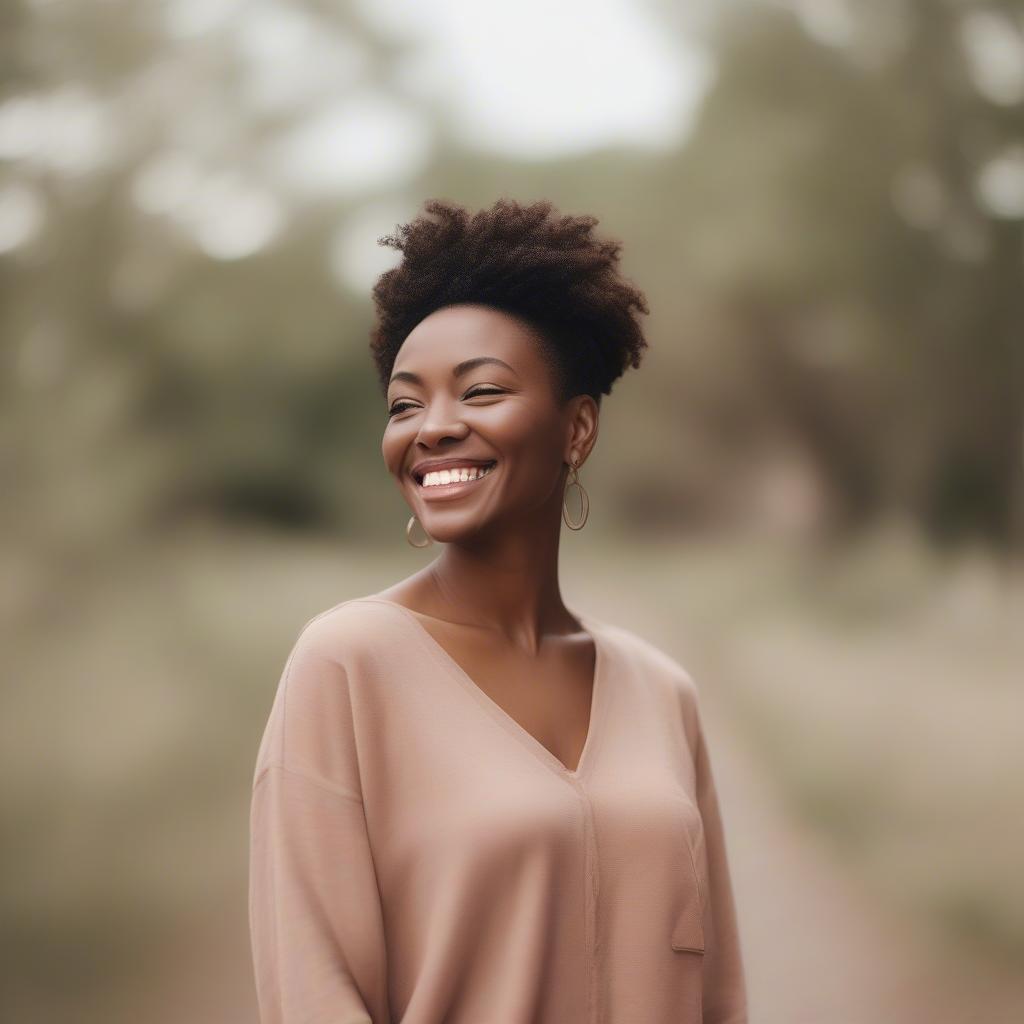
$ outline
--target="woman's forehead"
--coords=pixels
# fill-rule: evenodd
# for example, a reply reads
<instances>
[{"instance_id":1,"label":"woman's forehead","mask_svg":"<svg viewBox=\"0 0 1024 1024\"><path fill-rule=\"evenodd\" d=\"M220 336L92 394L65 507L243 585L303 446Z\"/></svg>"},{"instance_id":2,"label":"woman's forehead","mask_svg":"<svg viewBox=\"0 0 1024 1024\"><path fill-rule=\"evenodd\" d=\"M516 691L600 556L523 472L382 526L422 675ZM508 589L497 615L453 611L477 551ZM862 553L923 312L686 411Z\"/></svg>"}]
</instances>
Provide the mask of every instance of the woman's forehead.
<instances>
[{"instance_id":1,"label":"woman's forehead","mask_svg":"<svg viewBox=\"0 0 1024 1024\"><path fill-rule=\"evenodd\" d=\"M406 338L396 356L392 377L400 371L449 373L464 361L484 356L503 362L514 372L527 375L544 371L535 331L526 323L513 315L489 307L476 305L462 305L442 308L421 321Z\"/></svg>"}]
</instances>

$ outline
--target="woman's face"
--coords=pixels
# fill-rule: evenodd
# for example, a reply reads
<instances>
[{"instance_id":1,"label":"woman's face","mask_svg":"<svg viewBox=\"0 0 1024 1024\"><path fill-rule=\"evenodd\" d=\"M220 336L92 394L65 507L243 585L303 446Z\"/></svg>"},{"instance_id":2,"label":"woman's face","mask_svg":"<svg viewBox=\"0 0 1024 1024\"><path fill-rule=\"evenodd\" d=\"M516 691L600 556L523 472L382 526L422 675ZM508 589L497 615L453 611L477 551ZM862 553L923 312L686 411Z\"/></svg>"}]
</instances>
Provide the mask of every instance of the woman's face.
<instances>
[{"instance_id":1,"label":"woman's face","mask_svg":"<svg viewBox=\"0 0 1024 1024\"><path fill-rule=\"evenodd\" d=\"M531 326L511 315L480 304L460 304L439 309L419 323L403 342L394 364L387 394L389 416L382 443L383 458L413 512L433 539L447 542L510 525L526 526L531 519L540 524L560 515L566 467L574 451L582 462L596 439L597 407L593 398L584 394L559 407L551 374ZM430 463L440 462L470 470L452 477L429 476Z\"/></svg>"}]
</instances>

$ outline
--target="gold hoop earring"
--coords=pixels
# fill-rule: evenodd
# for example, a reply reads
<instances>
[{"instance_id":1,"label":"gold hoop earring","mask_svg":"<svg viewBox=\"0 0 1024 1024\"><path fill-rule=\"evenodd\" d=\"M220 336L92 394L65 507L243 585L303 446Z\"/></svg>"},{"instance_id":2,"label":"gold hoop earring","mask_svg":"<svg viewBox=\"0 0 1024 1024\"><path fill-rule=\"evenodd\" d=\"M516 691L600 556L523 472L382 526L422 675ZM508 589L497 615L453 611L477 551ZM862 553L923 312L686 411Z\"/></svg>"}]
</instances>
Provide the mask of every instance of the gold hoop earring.
<instances>
[{"instance_id":1,"label":"gold hoop earring","mask_svg":"<svg viewBox=\"0 0 1024 1024\"><path fill-rule=\"evenodd\" d=\"M568 527L574 530L582 529L586 522L589 514L589 497L578 476L578 457L573 453L570 477L571 478L565 489L562 506L563 519ZM575 486L579 489L582 512L582 518L577 524L569 520L565 497L571 486Z\"/></svg>"},{"instance_id":2,"label":"gold hoop earring","mask_svg":"<svg viewBox=\"0 0 1024 1024\"><path fill-rule=\"evenodd\" d=\"M433 543L432 539L426 532L414 513L409 519L406 526L406 532L407 542L412 546L418 548L424 548ZM423 532L424 539L422 543L417 543L412 536L412 532L414 524L419 524Z\"/></svg>"}]
</instances>

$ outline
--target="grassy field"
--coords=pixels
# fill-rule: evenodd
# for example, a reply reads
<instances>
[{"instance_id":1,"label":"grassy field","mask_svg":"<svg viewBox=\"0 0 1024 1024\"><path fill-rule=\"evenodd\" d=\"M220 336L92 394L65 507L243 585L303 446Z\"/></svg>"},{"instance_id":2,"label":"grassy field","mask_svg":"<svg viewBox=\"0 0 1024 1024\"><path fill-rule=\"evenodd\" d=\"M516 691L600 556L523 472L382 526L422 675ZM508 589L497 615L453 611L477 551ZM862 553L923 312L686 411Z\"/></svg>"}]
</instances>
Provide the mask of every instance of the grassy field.
<instances>
[{"instance_id":1,"label":"grassy field","mask_svg":"<svg viewBox=\"0 0 1024 1024\"><path fill-rule=\"evenodd\" d=\"M24 1020L129 1020L252 1020L245 912L248 793L256 747L287 651L307 618L340 600L382 588L431 558L400 543L387 551L258 533L198 529L79 565L49 564L11 553L2 589L0 756L5 771L1 892L3 985L12 1015ZM673 652L726 710L736 730L802 817L877 894L980 958L1011 971L1024 967L1024 815L1024 633L1024 580L975 551L943 559L892 532L840 557L738 539L633 545L574 535L563 542L563 591L569 605L636 630ZM180 1003L166 1005L169 965L209 962L225 965L215 980L181 987Z\"/></svg>"}]
</instances>

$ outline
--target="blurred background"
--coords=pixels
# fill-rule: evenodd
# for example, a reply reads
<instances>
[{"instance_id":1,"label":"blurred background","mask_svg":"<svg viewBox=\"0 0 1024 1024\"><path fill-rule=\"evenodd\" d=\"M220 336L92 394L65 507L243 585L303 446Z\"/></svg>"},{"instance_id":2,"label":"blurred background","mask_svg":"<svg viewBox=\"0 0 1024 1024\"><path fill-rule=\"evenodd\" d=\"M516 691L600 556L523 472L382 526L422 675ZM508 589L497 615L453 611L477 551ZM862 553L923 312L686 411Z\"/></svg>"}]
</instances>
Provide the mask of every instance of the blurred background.
<instances>
[{"instance_id":1,"label":"blurred background","mask_svg":"<svg viewBox=\"0 0 1024 1024\"><path fill-rule=\"evenodd\" d=\"M587 528L563 536L563 589L568 603L660 642L691 671L703 695L723 805L755 1022L1024 1021L1024 5L1018 0L561 0L320 0L0 0L0 668L0 828L0 981L7 1018L24 1022L255 1022L246 909L249 791L257 746L289 647L312 614L410 575L438 552L405 543L406 508L380 458L386 410L368 355L372 283L398 254L376 242L435 195L479 208L504 195L599 217L599 232L623 240L623 271L647 292L649 353L604 402L601 438L582 475L592 502Z\"/></svg>"}]
</instances>

